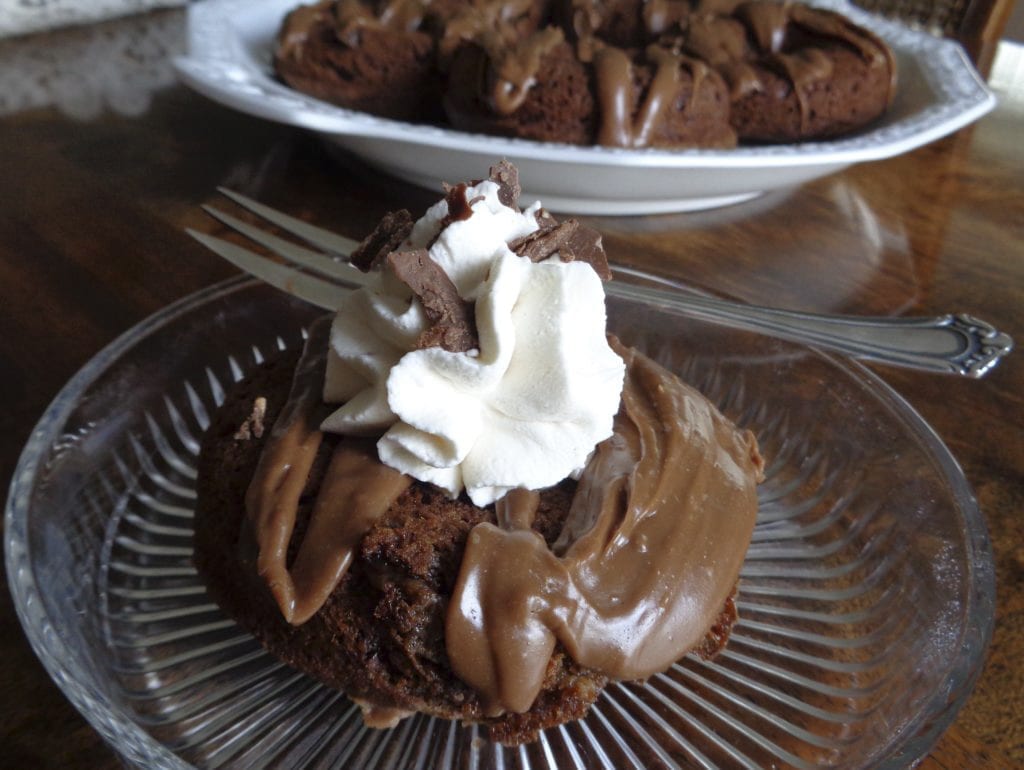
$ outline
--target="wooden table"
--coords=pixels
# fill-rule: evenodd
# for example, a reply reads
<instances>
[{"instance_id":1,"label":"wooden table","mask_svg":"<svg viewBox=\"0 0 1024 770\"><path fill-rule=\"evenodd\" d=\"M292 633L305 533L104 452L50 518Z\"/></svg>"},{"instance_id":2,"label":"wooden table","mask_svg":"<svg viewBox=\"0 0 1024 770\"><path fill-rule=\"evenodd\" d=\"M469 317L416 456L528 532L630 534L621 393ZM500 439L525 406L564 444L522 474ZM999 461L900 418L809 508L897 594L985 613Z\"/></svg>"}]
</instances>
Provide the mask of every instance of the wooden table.
<instances>
[{"instance_id":1,"label":"wooden table","mask_svg":"<svg viewBox=\"0 0 1024 770\"><path fill-rule=\"evenodd\" d=\"M337 161L310 135L238 115L174 84L128 104L107 93L108 107L84 120L68 116L91 111L62 74L63 109L41 106L0 117L0 404L0 480L9 479L28 433L51 399L72 374L117 335L166 304L235 272L184 235L185 226L208 226L199 208L222 183L357 238L392 208L422 209L435 195L368 172L356 162ZM1024 83L1000 79L997 61L995 84L1003 100L999 108L973 128L891 161L872 163L760 201L714 212L641 218L595 218L612 258L750 301L809 310L880 314L967 312L987 319L1024 343ZM877 371L933 425L963 466L989 523L996 561L998 596L995 638L975 693L922 768L1010 767L1024 757L1024 526L1024 352L1018 351L982 382L877 367ZM7 591L0 593L0 765L30 768L115 768L118 761L50 681L22 635ZM49 50L88 33L72 31L0 45L0 67L15 52ZM180 17L164 14L160 22L180 36Z\"/></svg>"}]
</instances>

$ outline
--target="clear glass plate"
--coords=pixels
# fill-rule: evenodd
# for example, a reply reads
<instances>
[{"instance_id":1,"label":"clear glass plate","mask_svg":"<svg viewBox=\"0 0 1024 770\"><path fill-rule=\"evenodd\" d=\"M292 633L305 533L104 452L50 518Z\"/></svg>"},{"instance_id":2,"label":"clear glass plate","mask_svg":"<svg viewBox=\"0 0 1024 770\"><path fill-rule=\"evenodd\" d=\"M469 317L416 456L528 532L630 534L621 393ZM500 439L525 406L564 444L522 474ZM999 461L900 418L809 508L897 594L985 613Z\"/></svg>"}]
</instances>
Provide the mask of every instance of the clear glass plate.
<instances>
[{"instance_id":1,"label":"clear glass plate","mask_svg":"<svg viewBox=\"0 0 1024 770\"><path fill-rule=\"evenodd\" d=\"M740 582L740 620L726 650L712 663L689 657L646 683L609 686L585 720L548 731L533 745L511 750L488 742L482 729L417 716L388 731L367 730L349 700L277 662L210 602L190 562L196 455L200 436L229 385L277 350L297 345L314 310L253 280L239 279L204 290L151 317L101 352L60 393L33 433L16 470L6 511L6 565L18 613L37 654L66 695L127 760L145 767L424 768L905 767L925 754L962 705L976 677L992 630L994 581L987 531L963 475L939 439L900 397L863 367L804 347L678 317L644 306L615 301L609 307L611 329L700 387L739 423L756 430L769 463L758 521Z\"/></svg>"},{"instance_id":2,"label":"clear glass plate","mask_svg":"<svg viewBox=\"0 0 1024 770\"><path fill-rule=\"evenodd\" d=\"M943 137L977 120L995 106L995 98L958 43L868 13L844 0L812 0L817 5L837 9L883 38L894 51L900 76L893 104L884 117L864 131L834 140L767 146L747 146L728 150L588 147L475 134L437 126L389 120L335 106L289 88L274 77L271 61L275 37L284 16L299 0L204 0L189 7L189 51L174 64L184 83L217 102L250 115L314 131L383 171L434 191L446 180L482 178L495 158L505 158L519 168L522 179L530 181L523 193L527 200L541 199L549 210L602 215L650 214L705 209L733 204L776 190L798 185L861 162L893 157Z\"/></svg>"}]
</instances>

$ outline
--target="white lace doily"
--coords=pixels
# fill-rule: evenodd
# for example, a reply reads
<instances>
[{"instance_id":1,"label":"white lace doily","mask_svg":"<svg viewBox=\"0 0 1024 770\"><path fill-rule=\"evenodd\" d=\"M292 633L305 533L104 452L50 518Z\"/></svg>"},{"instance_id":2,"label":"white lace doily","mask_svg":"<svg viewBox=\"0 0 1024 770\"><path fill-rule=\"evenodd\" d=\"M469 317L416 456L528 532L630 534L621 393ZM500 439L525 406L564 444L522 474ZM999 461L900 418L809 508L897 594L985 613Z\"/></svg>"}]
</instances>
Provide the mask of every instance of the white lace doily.
<instances>
[{"instance_id":1,"label":"white lace doily","mask_svg":"<svg viewBox=\"0 0 1024 770\"><path fill-rule=\"evenodd\" d=\"M184 5L188 0L0 0L0 37L19 35L70 25L90 23L155 9L173 7Z\"/></svg>"},{"instance_id":2,"label":"white lace doily","mask_svg":"<svg viewBox=\"0 0 1024 770\"><path fill-rule=\"evenodd\" d=\"M94 118L108 110L124 116L140 115L148 108L153 92L176 81L171 60L186 49L186 19L184 11L171 10L131 16L101 23L62 29L44 36L34 35L0 40L0 116L35 108L55 107L71 117L84 120ZM11 0L0 0L1 6Z\"/></svg>"}]
</instances>

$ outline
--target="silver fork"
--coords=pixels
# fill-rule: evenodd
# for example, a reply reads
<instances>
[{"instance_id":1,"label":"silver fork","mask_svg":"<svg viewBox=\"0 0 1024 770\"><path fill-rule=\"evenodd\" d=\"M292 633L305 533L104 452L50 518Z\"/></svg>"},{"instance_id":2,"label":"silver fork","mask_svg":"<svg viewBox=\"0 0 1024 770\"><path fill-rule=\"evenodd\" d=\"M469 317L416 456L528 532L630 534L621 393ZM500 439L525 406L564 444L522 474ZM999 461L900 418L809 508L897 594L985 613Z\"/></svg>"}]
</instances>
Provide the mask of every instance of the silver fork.
<instances>
[{"instance_id":1,"label":"silver fork","mask_svg":"<svg viewBox=\"0 0 1024 770\"><path fill-rule=\"evenodd\" d=\"M1012 338L985 322L961 313L929 318L864 317L812 314L761 307L709 297L631 269L620 267L612 269L620 279L606 283L607 295L640 302L670 312L837 351L851 357L922 370L980 378L990 371L1013 348ZM334 311L343 292L366 284L369 277L346 261L359 242L309 224L232 191L219 187L219 191L243 208L319 250L314 251L277 236L215 208L202 206L209 215L285 260L286 265L222 239L190 229L186 232L223 258L273 286L320 307ZM650 282L659 282L672 288L651 287Z\"/></svg>"}]
</instances>

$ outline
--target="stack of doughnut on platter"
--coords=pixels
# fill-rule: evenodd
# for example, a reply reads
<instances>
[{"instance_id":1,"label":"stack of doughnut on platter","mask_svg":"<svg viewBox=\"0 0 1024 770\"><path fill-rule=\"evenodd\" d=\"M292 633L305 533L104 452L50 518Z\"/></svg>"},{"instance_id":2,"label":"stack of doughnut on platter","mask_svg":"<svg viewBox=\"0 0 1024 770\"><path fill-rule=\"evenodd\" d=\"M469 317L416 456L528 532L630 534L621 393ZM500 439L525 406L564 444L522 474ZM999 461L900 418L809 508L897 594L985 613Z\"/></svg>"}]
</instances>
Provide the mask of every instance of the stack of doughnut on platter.
<instances>
[{"instance_id":1,"label":"stack of doughnut on platter","mask_svg":"<svg viewBox=\"0 0 1024 770\"><path fill-rule=\"evenodd\" d=\"M460 130L549 142L631 148L729 148L741 144L788 143L837 137L868 126L885 112L893 99L897 75L892 51L877 35L835 12L794 2L718 0L325 0L296 8L284 18L276 41L274 64L279 79L297 90L344 107L392 119L452 127Z\"/></svg>"},{"instance_id":2,"label":"stack of doughnut on platter","mask_svg":"<svg viewBox=\"0 0 1024 770\"><path fill-rule=\"evenodd\" d=\"M576 220L558 221L536 203L521 209L518 173L503 160L482 180L445 187L444 196L418 220L403 210L387 214L350 257L366 274L364 287L339 293L337 309L308 326L303 350L285 351L263 362L229 392L204 437L199 457L194 560L213 600L280 660L352 698L370 727L389 727L415 712L485 726L492 741L513 745L536 740L541 730L581 718L610 681L644 681L689 654L710 658L723 648L737 619L736 587L755 523L764 465L754 433L733 424L705 397L643 353L620 342L607 328L604 282L612 279L599 234Z\"/></svg>"}]
</instances>

